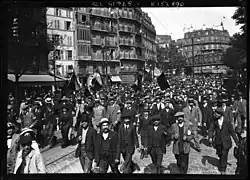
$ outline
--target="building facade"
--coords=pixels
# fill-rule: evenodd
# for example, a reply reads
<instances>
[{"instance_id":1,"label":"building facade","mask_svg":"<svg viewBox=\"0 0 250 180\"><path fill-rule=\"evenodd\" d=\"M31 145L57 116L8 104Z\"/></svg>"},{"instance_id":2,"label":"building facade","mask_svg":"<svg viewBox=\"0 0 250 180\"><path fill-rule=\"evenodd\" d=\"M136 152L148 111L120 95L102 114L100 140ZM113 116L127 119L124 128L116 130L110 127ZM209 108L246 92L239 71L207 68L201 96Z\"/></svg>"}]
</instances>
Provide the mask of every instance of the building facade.
<instances>
[{"instance_id":1,"label":"building facade","mask_svg":"<svg viewBox=\"0 0 250 180\"><path fill-rule=\"evenodd\" d=\"M220 30L209 28L204 29L192 31L193 32L186 32L184 35L184 39L179 39L178 42L179 46L179 50L182 51L182 56L184 57L185 61L187 67L192 67L195 73L216 72L223 72L220 70L225 68L221 60L226 50L229 46L230 37L227 30Z\"/></svg>"},{"instance_id":2,"label":"building facade","mask_svg":"<svg viewBox=\"0 0 250 180\"><path fill-rule=\"evenodd\" d=\"M157 45L162 48L166 48L169 47L172 41L172 39L170 35L156 35L156 37Z\"/></svg>"},{"instance_id":3,"label":"building facade","mask_svg":"<svg viewBox=\"0 0 250 180\"><path fill-rule=\"evenodd\" d=\"M49 39L54 40L59 43L55 43L54 48L49 54L48 56L49 62L49 68L51 72L51 74L54 74L53 69L54 71L54 64L55 66L56 75L64 76L66 77L75 67L76 54L76 50L74 36L75 27L74 22L74 13L73 8L58 8L50 7L48 8L47 9L47 33L49 37Z\"/></svg>"},{"instance_id":4,"label":"building facade","mask_svg":"<svg viewBox=\"0 0 250 180\"><path fill-rule=\"evenodd\" d=\"M115 76L119 75L123 83L130 83L134 82L139 70L143 70L145 65L145 60L156 60L155 29L150 19L146 14L142 12L141 8L75 8L76 17L75 21L76 29L75 33L76 51L76 66L79 76L85 76L91 74L98 69L102 75Z\"/></svg>"}]
</instances>

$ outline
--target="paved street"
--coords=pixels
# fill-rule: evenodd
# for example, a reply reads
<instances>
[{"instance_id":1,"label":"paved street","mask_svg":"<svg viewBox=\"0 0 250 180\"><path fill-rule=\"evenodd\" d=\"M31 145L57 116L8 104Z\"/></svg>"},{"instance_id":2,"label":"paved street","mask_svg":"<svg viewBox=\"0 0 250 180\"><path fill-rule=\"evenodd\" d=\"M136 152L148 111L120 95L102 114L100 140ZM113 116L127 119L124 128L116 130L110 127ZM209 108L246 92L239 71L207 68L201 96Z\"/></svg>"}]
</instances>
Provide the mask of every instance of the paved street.
<instances>
[{"instance_id":1,"label":"paved street","mask_svg":"<svg viewBox=\"0 0 250 180\"><path fill-rule=\"evenodd\" d=\"M48 174L49 173L82 173L81 165L80 164L79 159L74 157L74 152L77 146L70 146L64 149L61 148L59 144L57 146L43 153L44 158ZM200 153L191 148L191 151L189 161L189 167L188 174L220 174L216 166L218 162L218 158L216 155L216 151L211 147L206 146L207 140L201 138L201 146L202 150ZM163 158L163 164L165 171L164 173L169 174L167 173L175 174L179 172L178 167L177 169L176 161L172 152L172 143L171 146L167 147L167 152ZM140 160L140 153L136 151L133 157L134 162L138 164L141 170L133 173L142 173L145 166L150 165L151 161L150 157L146 158L147 159ZM227 174L234 174L236 167L236 160L233 155L233 149L232 147L229 152L228 161ZM60 157L64 157L55 162L54 161ZM71 152L73 152L69 155L65 157L64 156ZM233 141L233 147L236 146Z\"/></svg>"}]
</instances>

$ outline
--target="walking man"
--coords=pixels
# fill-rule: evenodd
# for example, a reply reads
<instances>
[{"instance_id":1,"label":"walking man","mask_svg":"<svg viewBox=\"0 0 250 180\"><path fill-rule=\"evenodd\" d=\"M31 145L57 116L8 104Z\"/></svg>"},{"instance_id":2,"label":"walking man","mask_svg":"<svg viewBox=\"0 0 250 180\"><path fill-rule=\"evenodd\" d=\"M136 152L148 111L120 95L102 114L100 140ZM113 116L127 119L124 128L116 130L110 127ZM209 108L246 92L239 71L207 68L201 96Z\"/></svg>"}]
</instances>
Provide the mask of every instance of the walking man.
<instances>
[{"instance_id":1,"label":"walking man","mask_svg":"<svg viewBox=\"0 0 250 180\"><path fill-rule=\"evenodd\" d=\"M233 129L232 124L227 120L223 110L222 108L217 108L215 111L215 121L211 126L209 130L209 135L208 133L210 143L212 143L215 148L217 152L216 152L219 157L219 170L221 173L222 174L226 174L227 161L228 157L228 153L230 149L232 146L231 136L232 136L237 146L239 146L239 141L235 132ZM215 132L215 136L214 134Z\"/></svg>"},{"instance_id":2,"label":"walking man","mask_svg":"<svg viewBox=\"0 0 250 180\"><path fill-rule=\"evenodd\" d=\"M153 125L149 126L148 131L147 144L146 142L147 151L149 154L154 165L155 165L157 172L157 174L161 174L160 169L162 164L163 156L163 152L164 154L166 153L166 149L165 140L167 134L166 129L166 128L164 125L160 124L160 115L155 115L151 118Z\"/></svg>"},{"instance_id":3,"label":"walking man","mask_svg":"<svg viewBox=\"0 0 250 180\"><path fill-rule=\"evenodd\" d=\"M90 122L90 121L87 115L85 114L81 114L79 115L80 125L77 133L78 145L76 152L76 157L79 157L82 168L84 173L90 173L92 165L92 162L94 158L94 145L96 137L96 132L93 128L89 126Z\"/></svg>"},{"instance_id":4,"label":"walking man","mask_svg":"<svg viewBox=\"0 0 250 180\"><path fill-rule=\"evenodd\" d=\"M193 137L192 131L191 129L190 122L184 120L184 113L182 112L178 112L175 115L176 120L177 118L177 122L176 123L172 125L172 138L174 142L173 145L173 154L174 154L177 161L177 166L179 167L181 175L182 174L187 174L189 161L190 146L190 142Z\"/></svg>"},{"instance_id":5,"label":"walking man","mask_svg":"<svg viewBox=\"0 0 250 180\"><path fill-rule=\"evenodd\" d=\"M117 157L120 157L120 153L121 153L124 160L124 173L131 173L132 168L131 168L134 164L132 161L132 157L135 151L135 147L138 148L139 148L138 136L137 136L136 132L136 128L131 121L131 115L129 114L123 114L122 119L122 121L118 131L118 149L117 153L118 153Z\"/></svg>"},{"instance_id":6,"label":"walking man","mask_svg":"<svg viewBox=\"0 0 250 180\"><path fill-rule=\"evenodd\" d=\"M100 173L107 173L109 166L110 166L113 173L119 174L117 164L119 164L119 155L120 155L117 150L119 146L117 139L117 133L113 131L111 131L109 127L110 123L110 122L107 118L103 118L100 122L100 133L97 134L95 142L95 149L94 162L93 167L99 167L100 171Z\"/></svg>"}]
</instances>

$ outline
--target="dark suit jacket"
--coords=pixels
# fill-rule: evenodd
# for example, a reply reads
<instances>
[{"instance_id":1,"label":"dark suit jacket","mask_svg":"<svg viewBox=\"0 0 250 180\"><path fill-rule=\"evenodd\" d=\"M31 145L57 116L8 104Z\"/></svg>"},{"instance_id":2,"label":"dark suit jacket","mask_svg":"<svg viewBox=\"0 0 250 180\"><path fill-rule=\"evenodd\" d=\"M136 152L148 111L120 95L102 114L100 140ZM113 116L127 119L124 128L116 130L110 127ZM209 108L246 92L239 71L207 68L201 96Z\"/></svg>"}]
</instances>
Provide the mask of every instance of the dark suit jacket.
<instances>
[{"instance_id":1,"label":"dark suit jacket","mask_svg":"<svg viewBox=\"0 0 250 180\"><path fill-rule=\"evenodd\" d=\"M118 152L116 153L120 154L124 148L127 148L129 153L134 154L135 148L136 147L138 148L139 147L139 143L138 138L136 131L136 127L134 125L130 124L128 131L129 138L128 141L128 147L123 147L123 142L125 141L124 136L125 132L124 123L121 123L118 131L118 144L117 142Z\"/></svg>"},{"instance_id":2,"label":"dark suit jacket","mask_svg":"<svg viewBox=\"0 0 250 180\"><path fill-rule=\"evenodd\" d=\"M119 146L117 140L118 140L117 135L117 133L113 131L109 131L109 133L108 138L111 139L110 152L110 161L114 162L115 159L120 159L120 153L118 157L118 151L117 150ZM95 158L94 158L97 163L98 164L100 160L100 156L102 151L103 151L101 147L101 146L103 139L102 135L103 134L99 133L96 135L95 144Z\"/></svg>"},{"instance_id":3,"label":"dark suit jacket","mask_svg":"<svg viewBox=\"0 0 250 180\"><path fill-rule=\"evenodd\" d=\"M86 149L85 147L87 157L92 160L94 158L95 142L96 137L96 133L95 129L94 129L91 127L90 126L87 132L85 141L85 145ZM77 140L79 136L82 136L82 129L81 125L78 129L77 136ZM80 151L79 149L81 145L81 141L77 142L79 143L77 149L79 152L79 154L76 153L76 157L80 156Z\"/></svg>"},{"instance_id":4,"label":"dark suit jacket","mask_svg":"<svg viewBox=\"0 0 250 180\"><path fill-rule=\"evenodd\" d=\"M151 120L149 116L148 119L146 119L142 116L141 115L139 123L138 132L140 135L144 134L144 131L146 134L149 126L150 126Z\"/></svg>"},{"instance_id":5,"label":"dark suit jacket","mask_svg":"<svg viewBox=\"0 0 250 180\"><path fill-rule=\"evenodd\" d=\"M160 108L158 109L158 105L156 104L154 104L151 111L151 115L156 115L159 114L163 110L162 105L160 106ZM161 103L162 104L162 103Z\"/></svg>"},{"instance_id":6,"label":"dark suit jacket","mask_svg":"<svg viewBox=\"0 0 250 180\"><path fill-rule=\"evenodd\" d=\"M209 138L213 138L213 143L214 147L218 146L218 145L222 144L224 150L225 149L229 149L232 147L232 143L231 136L232 136L236 144L239 144L239 142L235 132L233 129L232 124L224 117L224 118L221 129L219 128L218 121L216 121L213 123L212 123L208 132L208 134Z\"/></svg>"},{"instance_id":7,"label":"dark suit jacket","mask_svg":"<svg viewBox=\"0 0 250 180\"><path fill-rule=\"evenodd\" d=\"M165 109L161 111L160 114L161 120L160 118L160 123L165 126L167 127L171 127L172 124L175 123L174 120L174 110L170 109L169 109L168 113Z\"/></svg>"},{"instance_id":8,"label":"dark suit jacket","mask_svg":"<svg viewBox=\"0 0 250 180\"><path fill-rule=\"evenodd\" d=\"M224 114L226 118L226 120L228 120L231 124L233 121L233 116L232 109L230 107L226 107L225 112L224 110Z\"/></svg>"},{"instance_id":9,"label":"dark suit jacket","mask_svg":"<svg viewBox=\"0 0 250 180\"><path fill-rule=\"evenodd\" d=\"M206 107L204 107L201 105L202 120L202 123L204 123L208 124L209 127L212 122L213 120L213 113L211 108L209 106L208 108L208 104Z\"/></svg>"},{"instance_id":10,"label":"dark suit jacket","mask_svg":"<svg viewBox=\"0 0 250 180\"><path fill-rule=\"evenodd\" d=\"M192 133L191 127L190 126L190 122L186 121L184 123L184 134L182 134L187 136L187 140L186 141L185 140L183 145L184 151L185 155L186 154L190 152L190 143L189 141L195 136ZM172 139L174 140L173 147L172 152L173 150L173 154L177 154L181 153L179 151L179 146L180 140L174 138L175 134L179 134L177 135L180 136L179 130L179 126L178 123L176 123L172 125ZM191 135L188 135L188 131L191 131Z\"/></svg>"},{"instance_id":11,"label":"dark suit jacket","mask_svg":"<svg viewBox=\"0 0 250 180\"><path fill-rule=\"evenodd\" d=\"M246 116L247 102L244 98L241 103L239 100L238 103L238 109L241 115L243 115L245 118Z\"/></svg>"},{"instance_id":12,"label":"dark suit jacket","mask_svg":"<svg viewBox=\"0 0 250 180\"><path fill-rule=\"evenodd\" d=\"M136 122L136 117L135 117L137 113L136 108L133 106L131 106L131 109L125 108L123 109L122 114L122 115L125 114L130 114L131 116L132 123Z\"/></svg>"},{"instance_id":13,"label":"dark suit jacket","mask_svg":"<svg viewBox=\"0 0 250 180\"><path fill-rule=\"evenodd\" d=\"M153 142L153 133L157 133L157 139L159 139L160 143L160 148L164 154L165 152L166 154L166 146L165 142L167 141L165 141L166 135L165 136L164 132L167 133L165 126L164 126L160 124L157 130L158 131L155 131L153 126L149 126L148 129L148 135L147 139L146 146L148 150L148 152L150 152L152 148Z\"/></svg>"}]
</instances>

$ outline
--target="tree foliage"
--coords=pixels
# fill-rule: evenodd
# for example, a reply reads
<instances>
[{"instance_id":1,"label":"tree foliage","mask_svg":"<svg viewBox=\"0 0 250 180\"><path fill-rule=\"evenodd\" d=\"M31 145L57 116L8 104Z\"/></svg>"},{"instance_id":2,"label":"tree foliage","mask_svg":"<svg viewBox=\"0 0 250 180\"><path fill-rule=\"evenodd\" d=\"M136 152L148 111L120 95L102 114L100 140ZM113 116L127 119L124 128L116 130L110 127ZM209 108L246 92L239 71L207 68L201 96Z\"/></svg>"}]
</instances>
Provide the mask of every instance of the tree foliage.
<instances>
[{"instance_id":1,"label":"tree foliage","mask_svg":"<svg viewBox=\"0 0 250 180\"><path fill-rule=\"evenodd\" d=\"M236 26L237 25L240 25L241 32L240 33L236 33L231 37L230 42L230 46L226 51L225 55L223 56L222 60L224 63L224 64L233 69L238 70L244 68L246 68L246 7L245 0L240 0L239 2L239 6L232 17L235 21Z\"/></svg>"}]
</instances>

